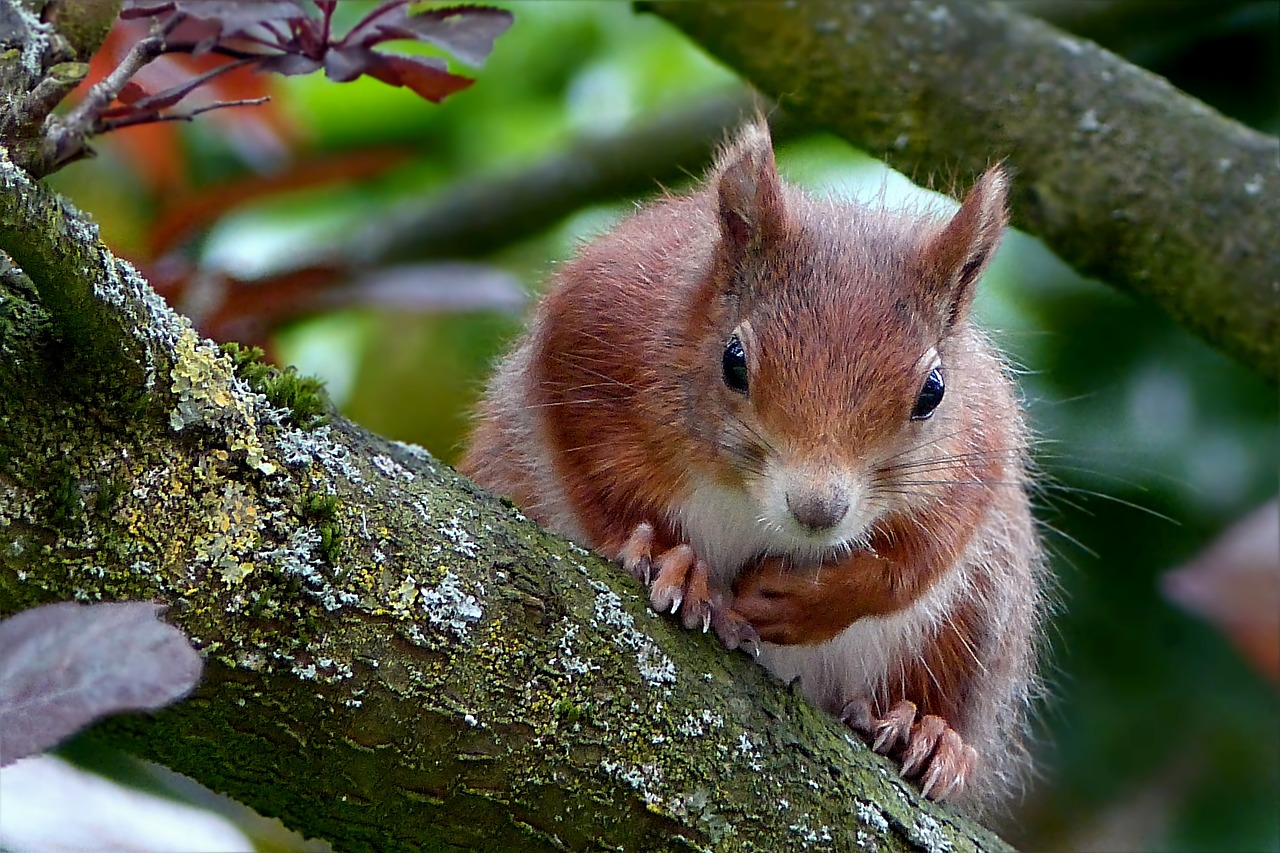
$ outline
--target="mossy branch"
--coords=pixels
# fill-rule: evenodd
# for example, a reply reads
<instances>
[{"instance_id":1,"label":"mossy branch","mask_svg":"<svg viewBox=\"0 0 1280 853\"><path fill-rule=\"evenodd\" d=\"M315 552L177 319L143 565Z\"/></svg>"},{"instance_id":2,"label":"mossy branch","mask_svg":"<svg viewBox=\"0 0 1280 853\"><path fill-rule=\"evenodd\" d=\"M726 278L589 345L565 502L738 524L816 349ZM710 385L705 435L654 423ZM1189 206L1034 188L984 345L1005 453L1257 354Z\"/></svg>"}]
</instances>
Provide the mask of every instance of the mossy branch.
<instances>
[{"instance_id":1,"label":"mossy branch","mask_svg":"<svg viewBox=\"0 0 1280 853\"><path fill-rule=\"evenodd\" d=\"M960 0L837 2L680 2L657 0L641 4L666 18L801 120L831 129L915 178L966 181L994 161L1005 160L1014 172L1011 205L1015 224L1042 239L1075 269L1149 299L1186 327L1274 382L1280 384L1280 243L1274 236L1280 217L1280 142L1225 117L1104 49L997 4Z\"/></svg>"},{"instance_id":2,"label":"mossy branch","mask_svg":"<svg viewBox=\"0 0 1280 853\"><path fill-rule=\"evenodd\" d=\"M242 352L233 357L198 336L100 243L90 222L0 160L0 248L23 267L0 274L0 615L52 600L148 599L163 603L207 657L206 678L194 697L152 718L127 718L98 727L92 736L125 745L343 850L835 850L1005 850L1002 841L944 807L925 803L888 763L855 742L841 725L777 683L751 661L650 612L640 588L615 567L544 532L416 448L385 441L339 418L310 430L268 398L272 377ZM86 395L62 358L59 337L114 354L113 359L82 359L81 371L102 381L103 393ZM149 388L151 403L122 418L114 399Z\"/></svg>"},{"instance_id":3,"label":"mossy branch","mask_svg":"<svg viewBox=\"0 0 1280 853\"><path fill-rule=\"evenodd\" d=\"M98 228L58 196L36 182L10 160L7 149L0 144L0 249L25 273L36 288L58 334L54 344L60 347L68 369L89 385L106 381L117 385L132 396L153 391L157 374L169 363L148 317L163 304L127 263L118 259L98 240Z\"/></svg>"}]
</instances>

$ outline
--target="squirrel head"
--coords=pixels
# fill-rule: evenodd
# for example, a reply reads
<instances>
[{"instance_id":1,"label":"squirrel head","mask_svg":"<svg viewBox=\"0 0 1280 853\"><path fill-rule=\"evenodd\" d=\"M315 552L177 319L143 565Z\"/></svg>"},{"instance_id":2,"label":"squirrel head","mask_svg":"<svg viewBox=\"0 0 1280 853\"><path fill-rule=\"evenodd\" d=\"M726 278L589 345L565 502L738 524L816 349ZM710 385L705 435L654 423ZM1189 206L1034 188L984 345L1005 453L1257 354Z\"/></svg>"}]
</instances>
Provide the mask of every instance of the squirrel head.
<instances>
[{"instance_id":1,"label":"squirrel head","mask_svg":"<svg viewBox=\"0 0 1280 853\"><path fill-rule=\"evenodd\" d=\"M889 513L928 501L930 488L909 486L947 479L948 458L964 453L964 431L974 428L966 412L984 392L967 377L966 360L984 357L973 350L968 317L978 281L994 253L1006 221L1006 176L997 165L980 177L955 214L946 220L813 198L781 181L766 124L757 119L726 147L708 178L719 233L710 274L702 286L690 330L703 383L694 392L707 408L702 419L716 434L707 436L718 450L717 481L742 492L787 553L820 553L865 542L875 522ZM939 476L919 476L929 464Z\"/></svg>"}]
</instances>

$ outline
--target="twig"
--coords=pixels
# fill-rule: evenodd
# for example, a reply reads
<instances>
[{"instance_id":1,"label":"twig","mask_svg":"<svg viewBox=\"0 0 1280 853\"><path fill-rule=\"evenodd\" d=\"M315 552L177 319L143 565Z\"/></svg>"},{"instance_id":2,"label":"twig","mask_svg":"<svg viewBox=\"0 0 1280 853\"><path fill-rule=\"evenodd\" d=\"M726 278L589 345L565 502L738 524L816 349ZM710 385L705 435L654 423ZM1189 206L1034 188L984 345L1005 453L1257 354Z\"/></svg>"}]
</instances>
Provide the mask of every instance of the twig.
<instances>
[{"instance_id":1,"label":"twig","mask_svg":"<svg viewBox=\"0 0 1280 853\"><path fill-rule=\"evenodd\" d=\"M162 26L154 24L152 34L134 44L119 65L98 83L91 88L84 98L62 121L67 131L81 135L87 134L93 122L93 117L113 101L137 72L163 52L166 37L180 23L184 16L175 15Z\"/></svg>"},{"instance_id":2,"label":"twig","mask_svg":"<svg viewBox=\"0 0 1280 853\"><path fill-rule=\"evenodd\" d=\"M100 121L95 125L95 129L99 134L126 127L144 123L168 121L189 121L199 115L213 110L231 107L259 105L269 101L270 97L264 96L258 98L244 99L229 101L220 101L202 106L183 113L172 113L162 115L158 113L147 113L124 118L112 121Z\"/></svg>"},{"instance_id":3,"label":"twig","mask_svg":"<svg viewBox=\"0 0 1280 853\"><path fill-rule=\"evenodd\" d=\"M218 76L249 64L253 60L245 59L218 66L179 84L143 98L131 105L135 110L156 112L169 106L174 106L192 91ZM94 123L94 132L100 132L102 115ZM98 111L101 115L110 111L104 109ZM118 109L127 111L128 107Z\"/></svg>"}]
</instances>

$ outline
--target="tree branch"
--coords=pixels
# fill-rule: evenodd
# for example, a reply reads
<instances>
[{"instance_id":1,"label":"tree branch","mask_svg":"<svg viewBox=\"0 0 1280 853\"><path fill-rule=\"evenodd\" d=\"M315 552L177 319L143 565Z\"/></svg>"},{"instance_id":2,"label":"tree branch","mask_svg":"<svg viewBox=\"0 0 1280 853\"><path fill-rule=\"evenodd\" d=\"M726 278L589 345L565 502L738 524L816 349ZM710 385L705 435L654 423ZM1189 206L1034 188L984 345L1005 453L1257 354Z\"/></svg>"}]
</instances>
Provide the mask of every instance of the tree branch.
<instances>
[{"instance_id":1,"label":"tree branch","mask_svg":"<svg viewBox=\"0 0 1280 853\"><path fill-rule=\"evenodd\" d=\"M730 0L694 3L659 0L642 5L662 15L805 122L828 127L912 176L975 174L995 160L1005 159L1015 172L1011 203L1015 224L1040 238L1077 270L1148 298L1181 324L1276 383L1280 383L1279 245L1274 226L1280 219L1280 179L1277 139L1237 124L1105 50L999 5L959 0L783 3L754 2L748 9Z\"/></svg>"},{"instance_id":2,"label":"tree branch","mask_svg":"<svg viewBox=\"0 0 1280 853\"><path fill-rule=\"evenodd\" d=\"M657 184L677 182L703 172L726 134L750 115L759 101L746 91L720 92L635 127L579 139L565 150L546 157L527 168L446 188L427 200L410 202L385 216L337 251L338 258L355 258L354 266L441 257L476 257L545 231L549 225L591 204L651 193ZM782 140L795 133L795 124L784 117L775 131L775 139Z\"/></svg>"},{"instance_id":3,"label":"tree branch","mask_svg":"<svg viewBox=\"0 0 1280 853\"><path fill-rule=\"evenodd\" d=\"M95 731L346 850L802 850L1002 850L1002 842L945 808L923 802L884 760L853 742L839 723L773 682L759 666L649 612L642 591L617 568L544 532L415 448L385 441L341 419L313 431L301 430L232 372L231 361L160 303L136 274L101 245L91 224L0 156L0 247L23 267L0 278L0 615L50 600L152 599L170 606L169 616L188 631L208 659L207 678L193 698L154 717L111 722ZM115 337L117 358L136 362L132 370L99 372L150 388L146 404L127 411L102 395L83 395L62 357L83 328L94 342Z\"/></svg>"}]
</instances>

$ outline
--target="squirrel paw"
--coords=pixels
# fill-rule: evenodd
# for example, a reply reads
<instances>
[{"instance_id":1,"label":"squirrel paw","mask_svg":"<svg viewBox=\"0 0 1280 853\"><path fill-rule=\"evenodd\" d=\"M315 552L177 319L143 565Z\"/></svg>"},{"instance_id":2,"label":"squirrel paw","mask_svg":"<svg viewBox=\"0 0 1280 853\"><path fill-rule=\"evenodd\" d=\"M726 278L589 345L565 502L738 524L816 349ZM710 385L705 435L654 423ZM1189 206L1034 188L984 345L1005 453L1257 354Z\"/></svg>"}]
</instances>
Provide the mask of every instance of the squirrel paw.
<instances>
[{"instance_id":1,"label":"squirrel paw","mask_svg":"<svg viewBox=\"0 0 1280 853\"><path fill-rule=\"evenodd\" d=\"M655 533L653 526L646 522L637 525L622 548L619 558L626 570L649 588L651 605L657 612L678 615L686 628L707 631L712 625L713 607L708 568L705 562L699 559L688 544L681 544L654 555Z\"/></svg>"},{"instance_id":2,"label":"squirrel paw","mask_svg":"<svg viewBox=\"0 0 1280 853\"><path fill-rule=\"evenodd\" d=\"M842 617L840 609L829 606L831 591L821 584L816 573L789 570L774 560L767 560L739 576L734 588L733 611L738 618L752 626L763 640L783 645L820 643L835 636L850 623Z\"/></svg>"},{"instance_id":3,"label":"squirrel paw","mask_svg":"<svg viewBox=\"0 0 1280 853\"><path fill-rule=\"evenodd\" d=\"M732 597L712 587L707 563L699 558L688 544L681 544L655 555L655 531L653 525L642 523L636 526L620 550L618 558L629 573L649 588L651 606L657 611L678 615L685 628L706 631L713 628L720 642L730 650L741 648L757 655L759 636L753 627L731 609Z\"/></svg>"},{"instance_id":4,"label":"squirrel paw","mask_svg":"<svg viewBox=\"0 0 1280 853\"><path fill-rule=\"evenodd\" d=\"M935 715L924 715L917 720L917 705L907 700L898 701L883 717L876 718L867 699L856 699L847 703L841 713L842 720L869 740L875 751L895 757L900 762L903 776L917 781L926 797L935 800L944 800L962 793L977 762L977 754L943 718Z\"/></svg>"}]
</instances>

